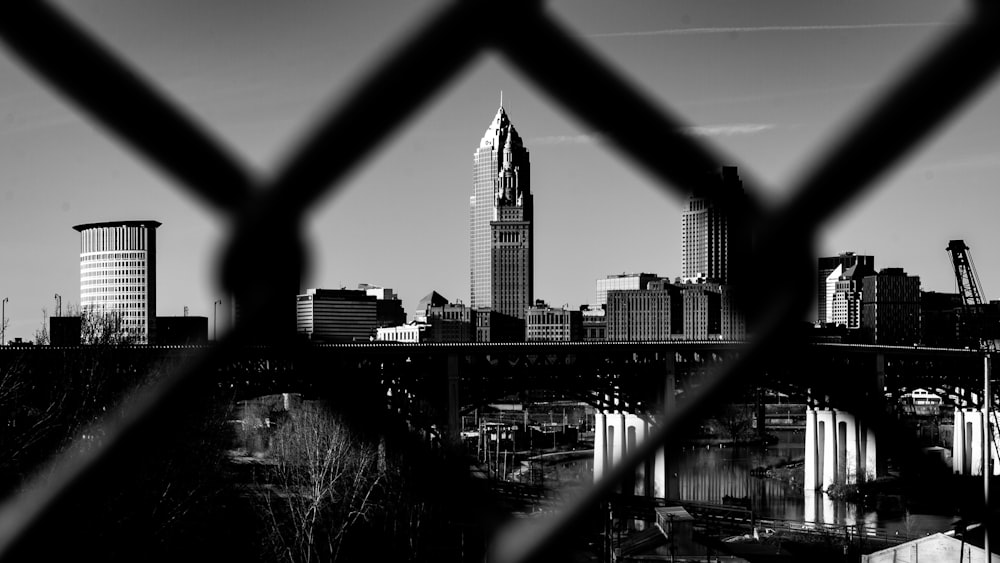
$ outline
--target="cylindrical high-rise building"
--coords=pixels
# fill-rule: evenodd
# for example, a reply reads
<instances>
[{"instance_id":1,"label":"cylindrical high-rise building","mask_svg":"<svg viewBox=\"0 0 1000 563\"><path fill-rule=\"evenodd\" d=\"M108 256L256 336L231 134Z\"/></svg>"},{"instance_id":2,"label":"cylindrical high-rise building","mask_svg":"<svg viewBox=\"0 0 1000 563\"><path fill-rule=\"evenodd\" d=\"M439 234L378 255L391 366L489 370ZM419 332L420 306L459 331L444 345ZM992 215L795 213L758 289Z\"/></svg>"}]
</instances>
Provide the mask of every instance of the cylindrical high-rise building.
<instances>
[{"instance_id":1,"label":"cylindrical high-rise building","mask_svg":"<svg viewBox=\"0 0 1000 563\"><path fill-rule=\"evenodd\" d=\"M73 228L81 233L80 259L81 293L80 299L81 313L102 321L101 325L104 330L111 328L124 337L121 341L137 343L153 343L155 338L156 292L156 230L162 223L149 220L119 221L78 225ZM84 334L84 344L93 335Z\"/></svg>"}]
</instances>

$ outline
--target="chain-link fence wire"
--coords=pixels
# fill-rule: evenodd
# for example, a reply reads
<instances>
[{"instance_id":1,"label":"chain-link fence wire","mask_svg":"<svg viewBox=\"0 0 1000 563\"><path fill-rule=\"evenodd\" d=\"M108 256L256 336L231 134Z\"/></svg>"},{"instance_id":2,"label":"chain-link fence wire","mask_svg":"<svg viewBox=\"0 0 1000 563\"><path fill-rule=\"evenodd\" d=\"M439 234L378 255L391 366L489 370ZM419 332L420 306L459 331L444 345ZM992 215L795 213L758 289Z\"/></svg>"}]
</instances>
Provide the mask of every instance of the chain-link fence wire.
<instances>
[{"instance_id":1,"label":"chain-link fence wire","mask_svg":"<svg viewBox=\"0 0 1000 563\"><path fill-rule=\"evenodd\" d=\"M508 4L506 26L481 26L492 17L493 4L470 0L448 3L359 82L343 104L329 113L270 182L256 178L182 110L174 106L104 46L46 3L14 1L0 5L0 34L8 47L41 77L196 196L230 219L234 227L221 274L224 286L238 298L242 313L236 327L212 351L192 360L131 402L126 420L109 427L106 445L85 455L56 461L48 476L7 501L0 512L0 554L24 553L54 532L50 525L82 492L97 486L111 487L143 444L169 433L171 412L191 411L190 398L208 392L208 376L249 341L286 345L287 295L297 290L306 257L301 234L302 216L319 197L336 191L344 177L476 56L489 49L499 53L581 121L604 133L616 147L662 182L662 188L680 197L699 185L705 171L725 162L706 146L681 133L683 120L651 101L545 12L541 2L528 0ZM956 110L988 79L1000 60L994 37L1000 29L997 6L977 1L969 17L892 84L820 155L794 185L789 203L765 212L758 188L745 181L746 197L734 190L707 194L754 233L753 252L734 265L734 284L744 289L741 303L755 338L738 362L724 366L675 410L667 413L655 432L579 499L552 518L501 528L490 542L490 561L516 562L568 556L559 549L610 492L656 449L683 434L711 402L721 400L740 378L748 377L776 356L794 357L794 329L810 302L815 261L814 239L822 222L845 207ZM754 256L783 256L784 284L762 283L748 271ZM882 423L881 411L855 401L855 411ZM280 257L266 269L256 268L256 256Z\"/></svg>"}]
</instances>

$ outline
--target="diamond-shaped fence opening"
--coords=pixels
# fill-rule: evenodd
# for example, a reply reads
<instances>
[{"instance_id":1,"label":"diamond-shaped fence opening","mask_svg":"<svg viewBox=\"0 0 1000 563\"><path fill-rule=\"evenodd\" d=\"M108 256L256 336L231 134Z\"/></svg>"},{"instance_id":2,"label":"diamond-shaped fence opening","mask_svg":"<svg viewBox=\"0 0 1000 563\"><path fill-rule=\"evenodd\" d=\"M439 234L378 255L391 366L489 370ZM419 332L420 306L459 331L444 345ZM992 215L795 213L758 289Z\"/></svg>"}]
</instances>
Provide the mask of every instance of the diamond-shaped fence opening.
<instances>
[{"instance_id":1,"label":"diamond-shaped fence opening","mask_svg":"<svg viewBox=\"0 0 1000 563\"><path fill-rule=\"evenodd\" d=\"M494 49L582 121L593 127L676 194L699 184L702 172L719 163L711 149L680 133L682 120L646 98L543 11L540 2L516 2L506 6L508 26L484 26L493 7L485 2L463 1L447 4L355 86L345 103L325 117L273 180L261 185L182 111L174 107L95 40L43 2L9 2L0 7L0 35L23 62L179 182L190 193L233 219L234 226L222 274L224 286L240 299L241 321L218 345L172 369L164 378L129 400L127 413L106 426L105 446L56 461L44 479L7 500L0 515L0 552L9 558L29 555L43 546L65 556L81 546L59 543L73 522L63 517L84 518L87 512L78 503L94 501L90 491L110 491L135 465L135 459L176 433L175 412L210 412L211 378L254 342L308 356L273 328L284 324L283 297L297 290L304 257L300 225L304 213L322 195L336 190L345 175L481 51ZM825 219L846 206L960 106L988 79L1000 60L994 41L1000 26L996 7L980 1L969 18L859 115L853 126L818 158L780 209L764 211L756 187L747 185L747 199L726 191L710 194L737 221L742 221L755 233L753 256L783 255L788 284L758 284L748 272L749 256L738 257L735 282L754 297L742 303L756 337L737 361L722 365L674 411L666 412L657 430L580 498L553 517L500 527L498 519L484 518L490 561L513 562L568 556L557 551L635 467L666 442L682 434L711 401L725 396L735 378L751 374L780 349L788 357L794 326L809 304L815 232ZM848 406L880 424L888 424L874 406L855 401ZM342 402L343 415L356 421L363 419L365 407ZM263 253L276 259L268 270L255 269L255 258ZM469 545L469 554L483 548Z\"/></svg>"}]
</instances>

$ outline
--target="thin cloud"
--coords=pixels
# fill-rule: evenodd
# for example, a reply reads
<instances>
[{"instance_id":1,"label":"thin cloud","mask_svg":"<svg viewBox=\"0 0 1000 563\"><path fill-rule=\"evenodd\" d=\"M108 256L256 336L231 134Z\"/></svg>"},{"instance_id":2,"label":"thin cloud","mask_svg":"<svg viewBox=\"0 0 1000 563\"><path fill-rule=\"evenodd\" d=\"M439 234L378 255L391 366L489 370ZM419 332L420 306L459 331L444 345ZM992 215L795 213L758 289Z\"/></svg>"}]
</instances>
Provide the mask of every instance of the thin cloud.
<instances>
[{"instance_id":1,"label":"thin cloud","mask_svg":"<svg viewBox=\"0 0 1000 563\"><path fill-rule=\"evenodd\" d=\"M600 142L604 141L604 136L599 133L587 133L585 134L548 136L536 137L529 140L529 144L546 145L575 144L588 144Z\"/></svg>"},{"instance_id":2,"label":"thin cloud","mask_svg":"<svg viewBox=\"0 0 1000 563\"><path fill-rule=\"evenodd\" d=\"M625 37L716 34L741 33L787 32L826 31L918 28L935 27L953 25L948 22L901 22L897 23L849 24L819 25L769 26L706 27L694 28L677 28L641 31L627 31L591 34L587 37L596 38Z\"/></svg>"},{"instance_id":3,"label":"thin cloud","mask_svg":"<svg viewBox=\"0 0 1000 563\"><path fill-rule=\"evenodd\" d=\"M750 123L738 123L736 124L722 124L684 127L678 130L682 134L701 137L725 137L741 135L751 135L775 129L776 125L772 124ZM577 145L601 143L607 139L603 133L594 132L572 135L564 135L546 136L530 138L527 142L532 145Z\"/></svg>"},{"instance_id":4,"label":"thin cloud","mask_svg":"<svg viewBox=\"0 0 1000 563\"><path fill-rule=\"evenodd\" d=\"M693 136L722 136L751 135L774 129L776 126L773 124L758 124L746 123L744 124L727 124L700 126L695 126L683 128L680 132Z\"/></svg>"}]
</instances>

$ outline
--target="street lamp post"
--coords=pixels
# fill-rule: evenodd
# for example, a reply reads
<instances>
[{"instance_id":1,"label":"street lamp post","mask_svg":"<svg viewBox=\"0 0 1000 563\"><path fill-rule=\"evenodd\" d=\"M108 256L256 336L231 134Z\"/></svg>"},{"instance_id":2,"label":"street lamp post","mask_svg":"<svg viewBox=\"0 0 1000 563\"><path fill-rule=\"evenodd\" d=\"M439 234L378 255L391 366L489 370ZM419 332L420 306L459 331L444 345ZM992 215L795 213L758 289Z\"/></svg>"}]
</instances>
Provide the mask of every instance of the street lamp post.
<instances>
[{"instance_id":1,"label":"street lamp post","mask_svg":"<svg viewBox=\"0 0 1000 563\"><path fill-rule=\"evenodd\" d=\"M4 297L0 306L0 346L5 345L5 333L6 323L5 306L9 299L8 297Z\"/></svg>"},{"instance_id":2,"label":"street lamp post","mask_svg":"<svg viewBox=\"0 0 1000 563\"><path fill-rule=\"evenodd\" d=\"M213 304L213 340L217 342L217 307L222 304L222 299L216 299Z\"/></svg>"}]
</instances>

